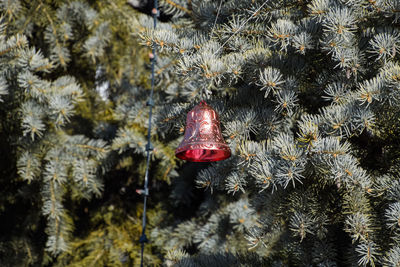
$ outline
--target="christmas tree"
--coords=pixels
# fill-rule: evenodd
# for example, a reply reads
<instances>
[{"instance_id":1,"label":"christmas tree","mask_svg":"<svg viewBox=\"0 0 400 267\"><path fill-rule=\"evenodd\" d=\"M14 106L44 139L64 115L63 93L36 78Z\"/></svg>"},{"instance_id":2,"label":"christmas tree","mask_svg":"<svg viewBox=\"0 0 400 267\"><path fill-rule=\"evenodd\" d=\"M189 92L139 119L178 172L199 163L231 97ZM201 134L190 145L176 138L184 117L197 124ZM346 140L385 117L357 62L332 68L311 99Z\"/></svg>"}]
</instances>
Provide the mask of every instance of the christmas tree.
<instances>
[{"instance_id":1,"label":"christmas tree","mask_svg":"<svg viewBox=\"0 0 400 267\"><path fill-rule=\"evenodd\" d=\"M137 13L132 7L151 15L152 1L117 0L96 1L2 0L0 4L0 85L1 217L0 260L1 266L136 266L140 264L140 242L143 206L141 193L146 165L146 136L149 129L147 102L150 90L149 51L156 48L153 126L150 132L154 149L151 154L147 233L149 241L145 246L144 261L145 266L336 266L400 266L400 31L400 3L396 0L217 0L163 0L159 2L161 15L156 30L151 16ZM190 163L177 159L174 152L183 139L186 115L202 99L219 113L223 136L233 153L229 159L212 163Z\"/></svg>"},{"instance_id":2,"label":"christmas tree","mask_svg":"<svg viewBox=\"0 0 400 267\"><path fill-rule=\"evenodd\" d=\"M231 159L204 165L196 163L184 165L179 177L174 179L170 200L164 206L170 216L160 218L151 232L151 240L164 254L169 263L178 266L261 266L400 266L400 205L399 162L400 68L399 1L334 0L286 1L241 1L237 0L203 1L161 1L161 10L172 16L171 22L162 24L154 31L147 22L140 34L143 44L158 47L161 54L157 63L159 87L165 94L167 102L157 113L158 136L165 136L164 143L174 137L181 141L186 113L203 98L219 112L224 136L232 151ZM204 190L201 197L192 184ZM188 205L186 215L180 212Z\"/></svg>"}]
</instances>

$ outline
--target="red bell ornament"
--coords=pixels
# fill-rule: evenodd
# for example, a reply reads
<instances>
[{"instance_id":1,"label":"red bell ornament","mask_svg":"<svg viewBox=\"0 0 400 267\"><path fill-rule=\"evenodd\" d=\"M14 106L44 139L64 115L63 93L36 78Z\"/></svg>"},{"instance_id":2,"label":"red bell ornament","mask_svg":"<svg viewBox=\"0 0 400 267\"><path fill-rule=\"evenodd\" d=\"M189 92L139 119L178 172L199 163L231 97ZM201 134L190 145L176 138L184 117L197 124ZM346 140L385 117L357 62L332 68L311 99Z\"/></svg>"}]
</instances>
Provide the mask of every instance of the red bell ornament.
<instances>
[{"instance_id":1,"label":"red bell ornament","mask_svg":"<svg viewBox=\"0 0 400 267\"><path fill-rule=\"evenodd\" d=\"M229 147L224 140L221 133L219 117L215 110L210 107L205 101L202 101L192 109L187 115L184 138L175 152L176 156L181 159L196 162L209 162L223 160L229 158L231 154L230 148Z\"/></svg>"}]
</instances>

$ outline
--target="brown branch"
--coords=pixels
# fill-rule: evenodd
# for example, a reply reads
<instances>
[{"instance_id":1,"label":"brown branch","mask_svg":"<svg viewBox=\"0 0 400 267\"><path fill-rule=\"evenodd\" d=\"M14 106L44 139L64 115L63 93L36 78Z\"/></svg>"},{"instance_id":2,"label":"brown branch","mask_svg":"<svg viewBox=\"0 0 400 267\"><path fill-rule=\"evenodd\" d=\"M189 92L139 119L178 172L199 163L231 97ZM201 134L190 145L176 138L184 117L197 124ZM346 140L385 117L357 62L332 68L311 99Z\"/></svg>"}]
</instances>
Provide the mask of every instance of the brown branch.
<instances>
[{"instance_id":1,"label":"brown branch","mask_svg":"<svg viewBox=\"0 0 400 267\"><path fill-rule=\"evenodd\" d=\"M165 2L178 9L183 11L188 14L191 15L192 12L186 8L180 5L179 5L171 0L165 0Z\"/></svg>"},{"instance_id":2,"label":"brown branch","mask_svg":"<svg viewBox=\"0 0 400 267\"><path fill-rule=\"evenodd\" d=\"M49 22L53 32L53 34L55 37L55 42L57 47L60 48L62 47L58 40L57 33L54 23L46 9L47 8L43 8L43 11L45 15ZM58 57L62 66L65 67L66 67L66 63L65 60L60 53L58 53Z\"/></svg>"},{"instance_id":3,"label":"brown branch","mask_svg":"<svg viewBox=\"0 0 400 267\"><path fill-rule=\"evenodd\" d=\"M87 145L79 144L75 145L82 148L85 148L93 150L102 152L106 152L106 149L96 147Z\"/></svg>"}]
</instances>

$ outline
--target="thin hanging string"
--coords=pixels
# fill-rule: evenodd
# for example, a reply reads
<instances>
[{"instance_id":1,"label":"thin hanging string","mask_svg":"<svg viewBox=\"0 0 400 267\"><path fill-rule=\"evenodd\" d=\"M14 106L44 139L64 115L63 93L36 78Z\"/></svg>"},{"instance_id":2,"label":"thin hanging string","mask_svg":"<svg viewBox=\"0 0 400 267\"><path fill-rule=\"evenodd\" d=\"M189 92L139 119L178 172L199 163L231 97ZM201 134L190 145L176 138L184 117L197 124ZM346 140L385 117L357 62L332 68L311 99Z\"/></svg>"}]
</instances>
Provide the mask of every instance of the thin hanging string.
<instances>
[{"instance_id":1,"label":"thin hanging string","mask_svg":"<svg viewBox=\"0 0 400 267\"><path fill-rule=\"evenodd\" d=\"M219 6L218 7L217 12L212 28L212 29L209 37L210 41L213 35L216 24L217 21L219 16L222 5L223 0L220 0ZM207 89L206 87L204 87L201 89L200 94L200 101L204 101L204 99L208 99L209 97L208 93L207 95L207 90L211 85L211 80L210 82Z\"/></svg>"},{"instance_id":2,"label":"thin hanging string","mask_svg":"<svg viewBox=\"0 0 400 267\"><path fill-rule=\"evenodd\" d=\"M216 24L217 20L219 16L222 5L223 0L220 0L219 6L217 10L217 14L213 24L212 30L210 34L210 38L211 40Z\"/></svg>"},{"instance_id":3,"label":"thin hanging string","mask_svg":"<svg viewBox=\"0 0 400 267\"><path fill-rule=\"evenodd\" d=\"M259 11L267 4L269 0L266 0L260 7L255 10L251 16L244 21L239 27L237 31L236 31L215 51L213 55L214 57L229 41L229 40L239 32L240 32L243 27L250 21L252 17L256 15L258 11ZM222 1L224 0L220 0L220 2L217 13L216 18L215 18L211 33L210 34L210 39L211 39L215 28L218 17L220 13L221 5L222 7ZM208 89L203 89L204 92L201 93L201 99L206 98L207 97L206 90ZM210 83L209 87L211 85L211 81Z\"/></svg>"},{"instance_id":4,"label":"thin hanging string","mask_svg":"<svg viewBox=\"0 0 400 267\"><path fill-rule=\"evenodd\" d=\"M153 96L155 83L155 74L156 52L156 45L157 44L153 43L152 54L150 54L151 64L151 90L149 98L146 104L149 108L149 114L148 127L147 140L146 151L147 155L146 164L145 177L143 194L144 196L143 216L142 221L142 233L139 241L141 244L141 262L140 266L143 267L143 263L144 249L145 244L148 240L145 233L146 227L146 214L147 198L149 194L148 183L149 177L149 173L150 155L153 148L151 141L152 114L152 111L154 104ZM158 7L158 1L154 0L154 8L152 9L153 21L153 28L155 29L157 25Z\"/></svg>"},{"instance_id":5,"label":"thin hanging string","mask_svg":"<svg viewBox=\"0 0 400 267\"><path fill-rule=\"evenodd\" d=\"M239 32L240 32L243 27L250 21L252 17L256 15L258 11L260 11L269 1L270 0L266 0L258 9L254 11L252 15L244 21L236 31L223 43L221 47L218 48L216 52L214 52L213 56L214 56L227 44L229 40Z\"/></svg>"}]
</instances>

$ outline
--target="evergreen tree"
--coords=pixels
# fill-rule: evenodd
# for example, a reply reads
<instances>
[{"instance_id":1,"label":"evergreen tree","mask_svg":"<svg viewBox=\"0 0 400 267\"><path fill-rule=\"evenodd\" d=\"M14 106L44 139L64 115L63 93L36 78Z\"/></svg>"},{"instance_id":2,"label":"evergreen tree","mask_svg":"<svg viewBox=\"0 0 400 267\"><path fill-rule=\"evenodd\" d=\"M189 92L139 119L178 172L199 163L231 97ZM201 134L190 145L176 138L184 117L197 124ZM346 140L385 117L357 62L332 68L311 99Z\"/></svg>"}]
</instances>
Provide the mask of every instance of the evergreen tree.
<instances>
[{"instance_id":1,"label":"evergreen tree","mask_svg":"<svg viewBox=\"0 0 400 267\"><path fill-rule=\"evenodd\" d=\"M141 184L144 174L144 142L147 131L147 110L145 105L148 89L148 71L142 67L148 63L147 54L137 41L137 31L139 27L138 13L124 0L118 1L5 1L0 1L0 60L1 64L0 85L0 108L1 194L0 217L1 221L0 266L81 266L87 264L93 266L130 266L138 264L140 257L140 246L138 242L141 231L142 198L134 192ZM166 181L176 175L173 148L155 142L157 150L154 154L157 161L154 166L153 180ZM146 262L160 263L159 258L151 254L151 246L146 247ZM156 216L155 211L150 211L149 216Z\"/></svg>"},{"instance_id":2,"label":"evergreen tree","mask_svg":"<svg viewBox=\"0 0 400 267\"><path fill-rule=\"evenodd\" d=\"M141 20L145 29L139 33L143 44L158 47L161 54L157 61L158 87L167 102L158 110L156 135L165 143L178 144L182 137L185 114L203 98L219 112L225 137L233 153L231 159L210 164L185 163L179 177L173 180L170 201L161 203L170 216L160 217L151 233L151 240L162 252L167 263L179 266L234 266L242 264L276 266L400 266L400 186L399 182L400 78L400 64L399 1L335 0L269 0L235 0L207 1L163 0L161 4L161 11L172 15L171 22L162 24L154 31L150 20ZM205 191L201 196L193 184Z\"/></svg>"},{"instance_id":3,"label":"evergreen tree","mask_svg":"<svg viewBox=\"0 0 400 267\"><path fill-rule=\"evenodd\" d=\"M0 99L1 203L0 262L2 266L135 266L139 264L142 199L134 190L142 186L145 167L145 149L148 126L147 100L149 86L148 53L153 45L157 48L154 126L151 133L153 146L148 221L149 242L145 250L145 265L210 266L400 266L400 139L400 63L399 2L395 0L250 0L161 0L161 22L154 31L152 19L133 10L132 5L141 8L153 5L131 0L100 1L0 0ZM214 163L184 163L175 159L174 150L182 139L186 113L203 98L219 113L224 136L232 150L231 159Z\"/></svg>"}]
</instances>

